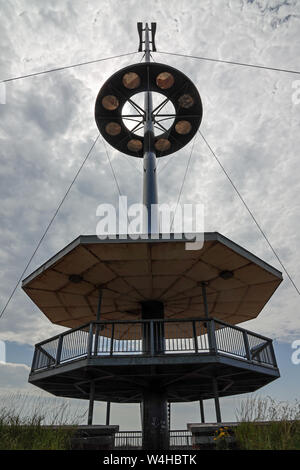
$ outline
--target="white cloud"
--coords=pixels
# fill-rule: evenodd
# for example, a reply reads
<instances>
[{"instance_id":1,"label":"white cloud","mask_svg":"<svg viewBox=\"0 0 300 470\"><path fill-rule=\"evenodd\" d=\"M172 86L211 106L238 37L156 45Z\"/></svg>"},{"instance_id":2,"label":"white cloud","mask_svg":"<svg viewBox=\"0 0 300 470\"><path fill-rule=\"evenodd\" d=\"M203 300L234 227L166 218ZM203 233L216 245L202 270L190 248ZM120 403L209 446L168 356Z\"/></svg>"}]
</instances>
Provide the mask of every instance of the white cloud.
<instances>
[{"instance_id":1,"label":"white cloud","mask_svg":"<svg viewBox=\"0 0 300 470\"><path fill-rule=\"evenodd\" d=\"M6 390L12 391L27 390L30 388L27 384L29 372L30 372L30 368L24 364L0 363L0 391L3 392Z\"/></svg>"}]
</instances>

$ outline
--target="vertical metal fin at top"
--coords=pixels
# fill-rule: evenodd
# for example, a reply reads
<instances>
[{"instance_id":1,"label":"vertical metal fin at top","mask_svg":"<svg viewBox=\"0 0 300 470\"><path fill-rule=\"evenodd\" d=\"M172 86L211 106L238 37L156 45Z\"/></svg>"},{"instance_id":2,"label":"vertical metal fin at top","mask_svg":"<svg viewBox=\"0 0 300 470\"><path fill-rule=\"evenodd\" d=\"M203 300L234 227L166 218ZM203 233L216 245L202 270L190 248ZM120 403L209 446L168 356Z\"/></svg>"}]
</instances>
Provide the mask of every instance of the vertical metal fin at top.
<instances>
[{"instance_id":1,"label":"vertical metal fin at top","mask_svg":"<svg viewBox=\"0 0 300 470\"><path fill-rule=\"evenodd\" d=\"M141 22L139 22L138 21L137 26L139 37L139 45L138 52L142 52L143 50L143 26Z\"/></svg>"},{"instance_id":2,"label":"vertical metal fin at top","mask_svg":"<svg viewBox=\"0 0 300 470\"><path fill-rule=\"evenodd\" d=\"M152 45L152 49L151 52L156 52L155 38L156 30L157 25L156 22L151 22L151 28L148 27L148 23L146 23L146 27L144 29L143 27L143 23L138 21L137 26L139 37L139 45L138 52L143 52L143 45L146 41L143 37L143 32L145 32L147 28L148 30L151 34L151 40L149 37L149 46Z\"/></svg>"},{"instance_id":3,"label":"vertical metal fin at top","mask_svg":"<svg viewBox=\"0 0 300 470\"><path fill-rule=\"evenodd\" d=\"M156 22L152 22L151 25L151 36L152 40L151 38L152 48L152 52L156 52L155 40L156 28L157 25Z\"/></svg>"}]
</instances>

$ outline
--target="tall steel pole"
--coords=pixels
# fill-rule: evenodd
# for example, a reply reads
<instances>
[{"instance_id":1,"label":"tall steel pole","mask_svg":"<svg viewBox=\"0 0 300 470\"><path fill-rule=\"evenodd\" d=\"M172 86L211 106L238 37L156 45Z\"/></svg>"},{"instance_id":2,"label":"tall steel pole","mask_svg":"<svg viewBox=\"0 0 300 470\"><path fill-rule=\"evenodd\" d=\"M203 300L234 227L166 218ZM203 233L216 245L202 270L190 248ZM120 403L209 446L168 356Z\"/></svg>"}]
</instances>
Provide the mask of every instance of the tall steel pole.
<instances>
[{"instance_id":1,"label":"tall steel pole","mask_svg":"<svg viewBox=\"0 0 300 470\"><path fill-rule=\"evenodd\" d=\"M149 68L148 66L147 71L148 88L145 93L144 106L145 111L144 134L144 144L143 167L143 203L147 210L147 214L146 221L144 218L144 228L148 234L153 233L159 233L159 222L157 205L158 203L157 184L156 165L156 154L154 144L154 129L152 111L153 111L152 94L149 87ZM145 24L145 62L150 64L150 49L149 30L148 23Z\"/></svg>"},{"instance_id":2,"label":"tall steel pole","mask_svg":"<svg viewBox=\"0 0 300 470\"><path fill-rule=\"evenodd\" d=\"M150 90L150 68L148 65L147 70L147 79L148 85L145 93L144 106L145 113L144 132L143 178L143 203L147 210L147 219L144 228L148 234L159 234L159 222L157 206L158 202L157 187L156 162L156 155L154 143L154 131L152 94ZM142 411L143 431L143 449L166 450L169 446L168 418L167 405L167 396L166 392L154 379L143 391ZM163 318L163 303L147 301L142 304L142 318ZM151 332L144 331L144 344L160 345L163 338L162 333L153 332L153 327ZM145 24L145 62L150 64L150 44L148 23ZM152 48L153 46L153 28L152 31Z\"/></svg>"}]
</instances>

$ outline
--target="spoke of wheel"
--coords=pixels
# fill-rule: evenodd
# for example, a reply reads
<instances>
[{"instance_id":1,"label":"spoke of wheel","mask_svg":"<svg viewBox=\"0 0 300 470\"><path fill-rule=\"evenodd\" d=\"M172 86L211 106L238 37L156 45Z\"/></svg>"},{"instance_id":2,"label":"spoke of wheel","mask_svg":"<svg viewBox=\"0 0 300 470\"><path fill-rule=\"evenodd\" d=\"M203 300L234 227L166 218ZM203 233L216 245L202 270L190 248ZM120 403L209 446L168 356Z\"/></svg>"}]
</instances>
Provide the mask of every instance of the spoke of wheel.
<instances>
[{"instance_id":1,"label":"spoke of wheel","mask_svg":"<svg viewBox=\"0 0 300 470\"><path fill-rule=\"evenodd\" d=\"M166 105L169 100L169 98L167 98L162 102L152 111L152 115L154 116L154 114L157 110L157 114L159 113L162 108Z\"/></svg>"},{"instance_id":2,"label":"spoke of wheel","mask_svg":"<svg viewBox=\"0 0 300 470\"><path fill-rule=\"evenodd\" d=\"M140 123L140 122L144 122L143 121L131 118L132 117L126 117L122 116L122 117L124 120L128 120Z\"/></svg>"},{"instance_id":3,"label":"spoke of wheel","mask_svg":"<svg viewBox=\"0 0 300 470\"><path fill-rule=\"evenodd\" d=\"M178 116L176 114L172 114L168 113L169 114L160 114L155 116L164 117L169 116L174 117Z\"/></svg>"},{"instance_id":4,"label":"spoke of wheel","mask_svg":"<svg viewBox=\"0 0 300 470\"><path fill-rule=\"evenodd\" d=\"M140 121L134 128L129 131L132 133L135 131L139 130L139 127L140 129L143 125L143 121Z\"/></svg>"},{"instance_id":5,"label":"spoke of wheel","mask_svg":"<svg viewBox=\"0 0 300 470\"><path fill-rule=\"evenodd\" d=\"M128 101L135 109L140 115L144 116L145 114L145 112L143 108L142 108L136 103L131 99L128 99Z\"/></svg>"},{"instance_id":6,"label":"spoke of wheel","mask_svg":"<svg viewBox=\"0 0 300 470\"><path fill-rule=\"evenodd\" d=\"M171 115L169 116L171 117L162 118L164 119L155 120L156 124L157 123L167 120L173 119L176 117Z\"/></svg>"},{"instance_id":7,"label":"spoke of wheel","mask_svg":"<svg viewBox=\"0 0 300 470\"><path fill-rule=\"evenodd\" d=\"M193 118L201 116L198 114L194 114L196 115L182 115L182 119L185 118ZM159 117L170 116L176 117L178 115L174 114L159 114Z\"/></svg>"},{"instance_id":8,"label":"spoke of wheel","mask_svg":"<svg viewBox=\"0 0 300 470\"><path fill-rule=\"evenodd\" d=\"M129 114L125 115L122 115L123 118L127 117L131 117L129 118L134 117L139 117L142 115L138 114L136 115L134 114Z\"/></svg>"},{"instance_id":9,"label":"spoke of wheel","mask_svg":"<svg viewBox=\"0 0 300 470\"><path fill-rule=\"evenodd\" d=\"M169 130L167 129L159 123L157 122L155 123L163 130L168 133L170 130L169 128Z\"/></svg>"},{"instance_id":10,"label":"spoke of wheel","mask_svg":"<svg viewBox=\"0 0 300 470\"><path fill-rule=\"evenodd\" d=\"M125 115L113 117L114 120L119 120L132 118L136 117L141 119L141 117L144 117L140 115L142 114L133 115L135 114L131 115L131 114L129 115ZM109 118L106 116L97 116L97 119L106 120Z\"/></svg>"}]
</instances>

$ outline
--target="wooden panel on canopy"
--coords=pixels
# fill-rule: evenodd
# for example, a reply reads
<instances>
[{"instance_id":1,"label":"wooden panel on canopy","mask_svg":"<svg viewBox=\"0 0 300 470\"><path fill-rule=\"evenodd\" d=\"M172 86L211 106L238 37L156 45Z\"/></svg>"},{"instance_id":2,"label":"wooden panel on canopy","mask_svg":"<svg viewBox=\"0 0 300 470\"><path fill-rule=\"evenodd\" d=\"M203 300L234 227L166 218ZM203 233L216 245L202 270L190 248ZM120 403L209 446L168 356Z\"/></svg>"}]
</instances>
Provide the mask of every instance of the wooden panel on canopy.
<instances>
[{"instance_id":1,"label":"wooden panel on canopy","mask_svg":"<svg viewBox=\"0 0 300 470\"><path fill-rule=\"evenodd\" d=\"M176 318L183 319L204 317L204 310L201 285L202 280L207 282L207 300L210 315L233 324L256 318L283 279L279 271L218 233L205 233L203 247L199 250L186 250L186 238L133 240L129 239L101 240L94 236L81 236L24 280L22 286L26 293L48 318L52 322L63 326L74 327L96 319L99 287L103 294L102 298L101 319L106 321L121 320L137 320L141 318L141 302L147 300L158 300L164 303L165 318ZM230 274L224 279L224 271Z\"/></svg>"}]
</instances>

